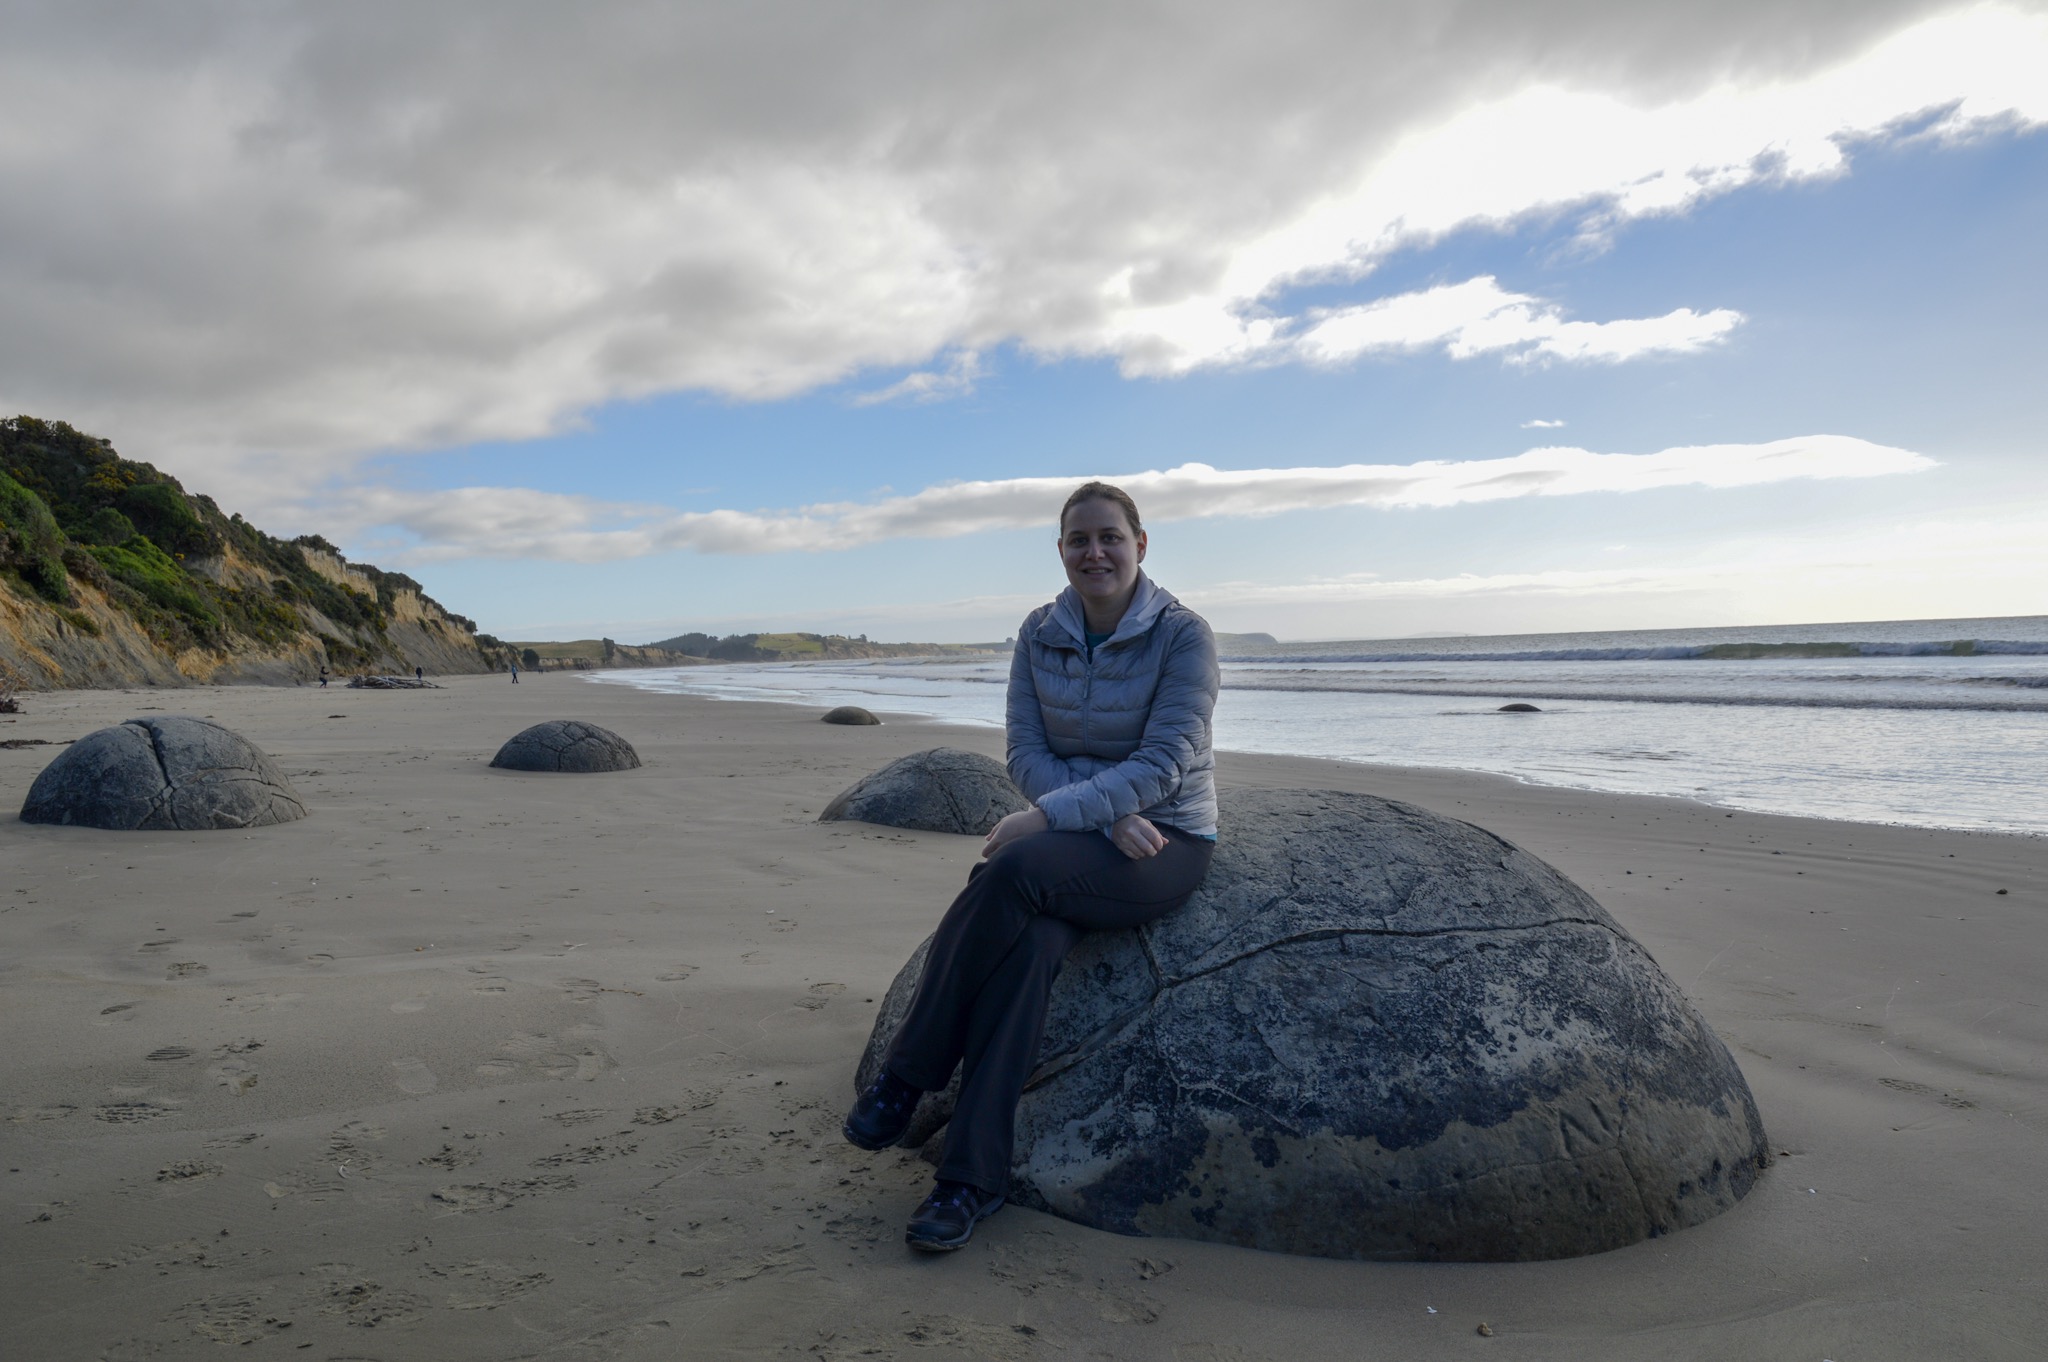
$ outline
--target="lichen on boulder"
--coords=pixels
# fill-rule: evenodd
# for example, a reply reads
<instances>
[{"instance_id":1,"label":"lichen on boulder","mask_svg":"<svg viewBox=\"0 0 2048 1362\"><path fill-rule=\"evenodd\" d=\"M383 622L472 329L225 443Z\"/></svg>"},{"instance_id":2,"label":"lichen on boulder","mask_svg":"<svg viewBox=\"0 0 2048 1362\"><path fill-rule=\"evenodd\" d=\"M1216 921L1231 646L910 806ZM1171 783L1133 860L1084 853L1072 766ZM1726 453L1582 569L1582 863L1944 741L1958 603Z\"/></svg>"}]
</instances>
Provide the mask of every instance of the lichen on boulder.
<instances>
[{"instance_id":1,"label":"lichen on boulder","mask_svg":"<svg viewBox=\"0 0 2048 1362\"><path fill-rule=\"evenodd\" d=\"M1017 1113L1012 1199L1102 1229L1350 1259L1461 1261L1541 1260L1603 1251L1698 1223L1734 1205L1752 1186L1769 1155L1756 1105L1732 1056L1657 964L1589 895L1550 866L1482 829L1391 800L1319 791L1236 791L1223 797L1221 840L1205 886L1177 913L1139 930L1091 934L1070 956L1056 984L1037 1066ZM927 948L919 947L885 999L857 1079L869 1081L907 1007ZM951 1090L923 1099L909 1138L936 1143L954 1100Z\"/></svg>"},{"instance_id":2,"label":"lichen on boulder","mask_svg":"<svg viewBox=\"0 0 2048 1362\"><path fill-rule=\"evenodd\" d=\"M939 747L900 758L857 782L828 803L818 821L859 821L910 829L984 836L1003 816L1031 807L1000 762L984 755L950 747Z\"/></svg>"},{"instance_id":3,"label":"lichen on boulder","mask_svg":"<svg viewBox=\"0 0 2048 1362\"><path fill-rule=\"evenodd\" d=\"M492 759L491 767L509 770L566 773L605 773L639 768L642 764L634 748L622 736L595 724L571 720L553 720L530 726L506 742Z\"/></svg>"},{"instance_id":4,"label":"lichen on boulder","mask_svg":"<svg viewBox=\"0 0 2048 1362\"><path fill-rule=\"evenodd\" d=\"M46 767L33 782L20 815L24 822L128 830L197 830L250 828L294 821L307 815L304 805L286 777L256 744L220 724L191 716L165 715L98 729L74 743Z\"/></svg>"}]
</instances>

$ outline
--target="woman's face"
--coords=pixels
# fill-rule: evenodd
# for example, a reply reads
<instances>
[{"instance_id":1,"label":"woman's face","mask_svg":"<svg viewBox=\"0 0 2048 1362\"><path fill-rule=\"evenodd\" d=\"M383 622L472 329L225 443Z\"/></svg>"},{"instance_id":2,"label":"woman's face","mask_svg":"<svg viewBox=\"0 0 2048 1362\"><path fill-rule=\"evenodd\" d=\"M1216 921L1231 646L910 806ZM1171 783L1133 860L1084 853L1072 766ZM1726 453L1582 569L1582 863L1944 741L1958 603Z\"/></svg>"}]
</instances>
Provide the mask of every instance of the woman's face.
<instances>
[{"instance_id":1,"label":"woman's face","mask_svg":"<svg viewBox=\"0 0 2048 1362\"><path fill-rule=\"evenodd\" d=\"M1135 586L1148 541L1142 531L1132 536L1122 508L1113 501L1097 498L1078 503L1066 513L1059 547L1068 580L1085 601L1112 602L1129 597Z\"/></svg>"}]
</instances>

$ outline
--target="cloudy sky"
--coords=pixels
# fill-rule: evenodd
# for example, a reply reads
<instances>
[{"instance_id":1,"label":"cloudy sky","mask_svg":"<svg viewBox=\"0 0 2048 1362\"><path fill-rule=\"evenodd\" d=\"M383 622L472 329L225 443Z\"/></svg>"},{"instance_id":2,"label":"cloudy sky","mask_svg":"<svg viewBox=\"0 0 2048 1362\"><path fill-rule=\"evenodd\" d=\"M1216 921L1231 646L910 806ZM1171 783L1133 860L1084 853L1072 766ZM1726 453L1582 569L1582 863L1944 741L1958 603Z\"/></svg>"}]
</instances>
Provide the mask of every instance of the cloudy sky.
<instances>
[{"instance_id":1,"label":"cloudy sky","mask_svg":"<svg viewBox=\"0 0 2048 1362\"><path fill-rule=\"evenodd\" d=\"M279 533L320 532L511 638L813 627L892 638L995 639L1059 586L1051 517L1074 480L1114 476L1148 509L1153 575L1224 627L1305 639L2048 612L2048 4L1753 0L1679 6L1605 0L971 5L864 3L29 4L0 0L0 408L72 421Z\"/></svg>"}]
</instances>

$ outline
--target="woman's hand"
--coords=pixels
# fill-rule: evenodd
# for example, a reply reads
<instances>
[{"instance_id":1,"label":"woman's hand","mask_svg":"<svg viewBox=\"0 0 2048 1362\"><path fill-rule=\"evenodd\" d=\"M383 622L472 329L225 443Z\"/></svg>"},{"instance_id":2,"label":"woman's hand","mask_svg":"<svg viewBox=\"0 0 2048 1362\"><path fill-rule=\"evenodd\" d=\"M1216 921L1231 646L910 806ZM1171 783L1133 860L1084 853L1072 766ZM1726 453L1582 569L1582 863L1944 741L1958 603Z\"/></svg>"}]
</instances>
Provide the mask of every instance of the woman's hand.
<instances>
[{"instance_id":1,"label":"woman's hand","mask_svg":"<svg viewBox=\"0 0 2048 1362\"><path fill-rule=\"evenodd\" d=\"M1049 830L1049 820L1041 809L1033 807L1006 816L993 827L988 834L981 854L983 858L989 857L1008 843L1029 835Z\"/></svg>"},{"instance_id":2,"label":"woman's hand","mask_svg":"<svg viewBox=\"0 0 2048 1362\"><path fill-rule=\"evenodd\" d=\"M1111 828L1111 841L1128 857L1135 860L1145 859L1157 854L1166 846L1166 839L1151 822L1141 815L1133 813L1118 820Z\"/></svg>"}]
</instances>

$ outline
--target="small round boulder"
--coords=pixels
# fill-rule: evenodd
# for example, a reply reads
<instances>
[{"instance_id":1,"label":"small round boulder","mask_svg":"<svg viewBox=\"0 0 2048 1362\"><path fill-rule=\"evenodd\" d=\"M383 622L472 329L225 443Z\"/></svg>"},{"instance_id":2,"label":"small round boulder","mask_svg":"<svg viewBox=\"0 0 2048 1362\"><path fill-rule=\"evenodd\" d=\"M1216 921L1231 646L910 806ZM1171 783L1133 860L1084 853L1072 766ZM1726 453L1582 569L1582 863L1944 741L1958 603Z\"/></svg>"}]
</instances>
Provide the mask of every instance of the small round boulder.
<instances>
[{"instance_id":1,"label":"small round boulder","mask_svg":"<svg viewBox=\"0 0 2048 1362\"><path fill-rule=\"evenodd\" d=\"M984 836L1004 816L1031 807L1000 762L981 754L941 746L902 758L867 776L835 798L820 815L819 821L860 821L910 829Z\"/></svg>"},{"instance_id":2,"label":"small round boulder","mask_svg":"<svg viewBox=\"0 0 2048 1362\"><path fill-rule=\"evenodd\" d=\"M1497 712L1504 713L1538 713L1542 712L1537 705L1525 702L1514 702L1501 706Z\"/></svg>"},{"instance_id":3,"label":"small round boulder","mask_svg":"<svg viewBox=\"0 0 2048 1362\"><path fill-rule=\"evenodd\" d=\"M621 736L600 726L580 721L558 720L537 724L520 732L502 746L489 765L495 768L523 771L567 773L598 773L637 769L642 764L634 748Z\"/></svg>"},{"instance_id":4,"label":"small round boulder","mask_svg":"<svg viewBox=\"0 0 2048 1362\"><path fill-rule=\"evenodd\" d=\"M1769 1158L1763 1127L1747 1084L1727 1049L1649 955L1589 895L1554 869L1487 831L1406 804L1337 791L1229 791L1221 802L1221 838L1205 884L1182 909L1140 929L1090 934L1070 955L1054 986L1038 1062L1016 1114L1010 1196L1023 1204L1112 1232L1216 1241L1265 1250L1360 1260L1521 1261L1594 1254L1705 1221L1746 1195ZM885 999L858 1076L871 1080L908 1008L929 943L912 956ZM908 1135L933 1153L955 1098L957 1087L923 1097Z\"/></svg>"},{"instance_id":5,"label":"small round boulder","mask_svg":"<svg viewBox=\"0 0 2048 1362\"><path fill-rule=\"evenodd\" d=\"M822 716L822 722L836 725L859 726L871 726L878 725L882 722L871 712L859 706L843 705L830 710Z\"/></svg>"},{"instance_id":6,"label":"small round boulder","mask_svg":"<svg viewBox=\"0 0 2048 1362\"><path fill-rule=\"evenodd\" d=\"M67 748L33 782L20 815L22 821L128 831L244 829L293 821L307 816L305 806L283 773L257 745L218 723L191 716L167 715L130 721L90 733Z\"/></svg>"}]
</instances>

